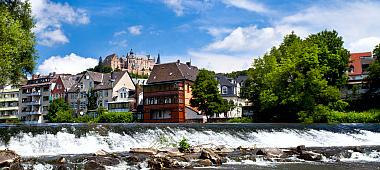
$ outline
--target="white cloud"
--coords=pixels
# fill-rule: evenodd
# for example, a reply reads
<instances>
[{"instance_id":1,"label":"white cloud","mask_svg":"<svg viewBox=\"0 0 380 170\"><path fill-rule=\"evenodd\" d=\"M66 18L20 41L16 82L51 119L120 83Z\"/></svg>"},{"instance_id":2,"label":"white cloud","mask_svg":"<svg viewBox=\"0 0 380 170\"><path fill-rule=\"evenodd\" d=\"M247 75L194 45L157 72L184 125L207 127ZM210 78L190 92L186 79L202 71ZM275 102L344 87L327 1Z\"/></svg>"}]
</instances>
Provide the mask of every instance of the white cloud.
<instances>
[{"instance_id":1,"label":"white cloud","mask_svg":"<svg viewBox=\"0 0 380 170\"><path fill-rule=\"evenodd\" d=\"M222 2L229 6L233 6L239 8L254 12L263 13L270 11L263 5L249 0L223 0Z\"/></svg>"},{"instance_id":2,"label":"white cloud","mask_svg":"<svg viewBox=\"0 0 380 170\"><path fill-rule=\"evenodd\" d=\"M274 20L265 27L259 27L255 25L237 27L230 32L208 44L198 51L197 56L205 56L209 56L212 60L202 57L202 60L209 63L207 67L215 69L218 71L230 71L232 65L236 70L249 61L247 60L251 56L250 61L257 56L262 56L265 52L269 51L271 47L279 45L285 35L289 34L293 31L302 38L304 38L313 33L316 33L326 29L330 30L335 29L343 38L345 47L352 52L357 52L372 51L376 44L380 44L380 31L375 28L380 28L380 22L376 22L380 16L380 2L362 1L351 2L341 1L337 1L334 3L330 3L329 6L318 5L314 5L304 9L291 15L280 17ZM207 30L210 35L217 36L222 29ZM190 57L195 54L189 52ZM226 65L228 62L228 68Z\"/></svg>"},{"instance_id":3,"label":"white cloud","mask_svg":"<svg viewBox=\"0 0 380 170\"><path fill-rule=\"evenodd\" d=\"M114 36L120 36L128 33L124 30L121 31L117 32L114 33Z\"/></svg>"},{"instance_id":4,"label":"white cloud","mask_svg":"<svg viewBox=\"0 0 380 170\"><path fill-rule=\"evenodd\" d=\"M62 23L71 24L88 24L90 21L85 10L81 9L76 9L72 7L67 3L56 3L49 0L31 0L32 11L32 15L36 20L36 27L32 30L37 34L38 42L42 45L48 46L52 46L56 44L64 44L69 42L69 40L62 30Z\"/></svg>"},{"instance_id":5,"label":"white cloud","mask_svg":"<svg viewBox=\"0 0 380 170\"><path fill-rule=\"evenodd\" d=\"M226 36L224 35L230 33L234 30L230 28L218 27L209 27L207 28L203 28L201 29L206 29L207 31L207 33L216 38L220 38L222 36Z\"/></svg>"},{"instance_id":6,"label":"white cloud","mask_svg":"<svg viewBox=\"0 0 380 170\"><path fill-rule=\"evenodd\" d=\"M353 2L345 1L337 1L337 4L332 3L328 6L317 5L306 9L305 10L293 15L285 17L277 24L282 25L287 25L293 27L301 27L309 33L315 33L325 29L335 29L342 36L345 43L345 47L352 51L369 51L373 49L372 43L380 43L380 32L375 28L380 28L380 23L375 21L380 17L380 3L373 1L357 1ZM370 46L364 48L363 44L370 45Z\"/></svg>"},{"instance_id":7,"label":"white cloud","mask_svg":"<svg viewBox=\"0 0 380 170\"><path fill-rule=\"evenodd\" d=\"M52 56L44 61L43 62L38 68L38 72L44 74L51 73L49 72L63 73L76 74L81 72L87 69L95 66L98 64L98 60L93 58L87 58L79 56L74 53L69 54L63 57L59 56Z\"/></svg>"},{"instance_id":8,"label":"white cloud","mask_svg":"<svg viewBox=\"0 0 380 170\"><path fill-rule=\"evenodd\" d=\"M182 16L184 13L184 7L182 3L182 0L164 0L163 2L176 13L177 16Z\"/></svg>"},{"instance_id":9,"label":"white cloud","mask_svg":"<svg viewBox=\"0 0 380 170\"><path fill-rule=\"evenodd\" d=\"M188 54L191 58L192 60L192 64L200 68L205 68L209 70L212 70L218 73L226 72L230 72L234 71L247 69L251 66L252 58L249 56L239 55L241 56L235 56L216 53L200 52L193 51L189 51Z\"/></svg>"},{"instance_id":10,"label":"white cloud","mask_svg":"<svg viewBox=\"0 0 380 170\"><path fill-rule=\"evenodd\" d=\"M141 29L144 27L141 25L134 25L136 26L132 26L128 27L128 30L130 34L135 35L140 35L141 33Z\"/></svg>"},{"instance_id":11,"label":"white cloud","mask_svg":"<svg viewBox=\"0 0 380 170\"><path fill-rule=\"evenodd\" d=\"M363 52L372 51L375 47L377 45L380 43L380 38L378 37L368 37L360 39L357 41L353 42L347 45L349 49L353 49L356 50L352 52Z\"/></svg>"},{"instance_id":12,"label":"white cloud","mask_svg":"<svg viewBox=\"0 0 380 170\"><path fill-rule=\"evenodd\" d=\"M206 10L212 5L212 1L206 0L162 0L163 3L169 8L173 10L177 17L178 16L182 16L186 13L184 12L199 12L205 10Z\"/></svg>"}]
</instances>

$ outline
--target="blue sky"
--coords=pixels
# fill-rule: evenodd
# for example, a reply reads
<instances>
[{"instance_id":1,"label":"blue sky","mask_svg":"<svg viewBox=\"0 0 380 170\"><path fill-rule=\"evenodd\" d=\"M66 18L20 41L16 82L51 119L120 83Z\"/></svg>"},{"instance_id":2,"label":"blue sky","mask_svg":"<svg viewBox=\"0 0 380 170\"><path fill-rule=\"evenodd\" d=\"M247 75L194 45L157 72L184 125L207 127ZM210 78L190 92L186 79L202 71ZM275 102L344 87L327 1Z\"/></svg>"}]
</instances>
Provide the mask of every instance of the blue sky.
<instances>
[{"instance_id":1,"label":"blue sky","mask_svg":"<svg viewBox=\"0 0 380 170\"><path fill-rule=\"evenodd\" d=\"M113 53L124 55L131 49L138 54L150 54L154 56L160 53L162 62L170 62L179 59L184 62L191 59L193 64L199 67L213 70L217 72L227 72L246 69L251 65L253 59L261 56L273 46L278 45L281 41L283 36L293 31L302 37L327 29L336 29L344 39L346 48L353 52L371 51L380 41L380 24L378 20L380 16L380 1L351 1L335 0L325 1L299 0L289 1L268 0L264 1L252 0L127 0L107 1L85 0L78 1L70 0L31 0L33 15L37 21L34 29L38 42L37 48L39 57L36 72L41 73L46 73L54 71L61 73L77 73L97 64L97 59Z\"/></svg>"}]
</instances>

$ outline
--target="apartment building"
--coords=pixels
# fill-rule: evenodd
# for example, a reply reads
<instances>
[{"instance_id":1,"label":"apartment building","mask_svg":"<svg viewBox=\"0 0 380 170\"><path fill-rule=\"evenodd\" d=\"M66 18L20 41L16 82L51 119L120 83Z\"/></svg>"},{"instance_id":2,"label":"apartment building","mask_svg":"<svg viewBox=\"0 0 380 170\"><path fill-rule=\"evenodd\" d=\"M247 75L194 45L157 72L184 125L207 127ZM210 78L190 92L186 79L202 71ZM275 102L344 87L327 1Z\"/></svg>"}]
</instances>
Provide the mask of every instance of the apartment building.
<instances>
[{"instance_id":1,"label":"apartment building","mask_svg":"<svg viewBox=\"0 0 380 170\"><path fill-rule=\"evenodd\" d=\"M342 92L342 98L350 98L355 99L369 90L369 87L368 82L366 79L368 76L368 69L371 63L375 61L376 57L377 56L373 56L372 52L362 52L360 53L351 53L350 56L349 63L348 76L349 78L346 86L342 89L341 94Z\"/></svg>"},{"instance_id":2,"label":"apartment building","mask_svg":"<svg viewBox=\"0 0 380 170\"><path fill-rule=\"evenodd\" d=\"M175 123L198 120L202 121L203 118L200 112L190 106L190 100L192 97L192 91L191 87L195 80L198 73L198 68L194 66L193 67L189 61L185 65L178 60L177 62L161 64L158 64L154 66L151 74L148 79L147 84L143 87L144 117L144 122L160 123L164 122Z\"/></svg>"},{"instance_id":3,"label":"apartment building","mask_svg":"<svg viewBox=\"0 0 380 170\"><path fill-rule=\"evenodd\" d=\"M19 87L15 86L8 85L6 86L0 86L0 123L6 123L13 120L18 119L19 101Z\"/></svg>"},{"instance_id":4,"label":"apartment building","mask_svg":"<svg viewBox=\"0 0 380 170\"><path fill-rule=\"evenodd\" d=\"M49 73L51 74L45 76L43 75L32 75L32 79L28 80L26 85L21 86L20 92L19 103L19 117L23 122L28 123L44 123L45 121L43 117L47 115L50 102L52 99L51 91L55 86L56 81L59 75L53 73Z\"/></svg>"},{"instance_id":5,"label":"apartment building","mask_svg":"<svg viewBox=\"0 0 380 170\"><path fill-rule=\"evenodd\" d=\"M129 111L131 107L135 101L131 96L133 96L135 90L135 86L127 71L114 72L110 73L101 73L89 71L86 71L78 80L67 92L67 96L68 102L75 112L82 115L88 111L87 105L89 104L89 95L96 95L96 105L99 107L104 107L111 111Z\"/></svg>"}]
</instances>

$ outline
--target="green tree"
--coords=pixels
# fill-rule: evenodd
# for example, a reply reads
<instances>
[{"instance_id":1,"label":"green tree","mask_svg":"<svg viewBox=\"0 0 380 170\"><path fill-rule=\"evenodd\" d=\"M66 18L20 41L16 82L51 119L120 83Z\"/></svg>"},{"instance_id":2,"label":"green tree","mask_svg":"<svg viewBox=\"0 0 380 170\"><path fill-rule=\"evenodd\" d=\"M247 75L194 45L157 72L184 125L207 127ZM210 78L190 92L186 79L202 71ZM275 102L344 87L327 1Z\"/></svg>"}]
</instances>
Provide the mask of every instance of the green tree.
<instances>
[{"instance_id":1,"label":"green tree","mask_svg":"<svg viewBox=\"0 0 380 170\"><path fill-rule=\"evenodd\" d=\"M87 102L87 109L90 110L94 110L98 108L97 102L98 96L94 90L93 89L89 89L91 90L87 93L88 104Z\"/></svg>"},{"instance_id":2,"label":"green tree","mask_svg":"<svg viewBox=\"0 0 380 170\"><path fill-rule=\"evenodd\" d=\"M10 83L17 84L21 78L25 77L25 74L33 72L35 65L36 56L35 43L35 36L31 30L34 26L33 20L31 16L31 9L29 1L13 0L4 0L0 2L0 41L1 39L0 47L0 55L2 59L0 61L0 84L6 84Z\"/></svg>"},{"instance_id":3,"label":"green tree","mask_svg":"<svg viewBox=\"0 0 380 170\"><path fill-rule=\"evenodd\" d=\"M54 118L52 122L59 123L73 123L75 119L74 120L73 113L71 110L61 110L56 113L56 117Z\"/></svg>"},{"instance_id":4,"label":"green tree","mask_svg":"<svg viewBox=\"0 0 380 170\"><path fill-rule=\"evenodd\" d=\"M98 123L129 123L133 122L133 116L131 112L106 112L102 114L98 117Z\"/></svg>"},{"instance_id":5,"label":"green tree","mask_svg":"<svg viewBox=\"0 0 380 170\"><path fill-rule=\"evenodd\" d=\"M47 120L51 121L49 122L54 122L55 118L57 117L57 113L60 112L72 111L70 110L70 106L69 105L64 99L61 98L53 100L51 104L50 104L48 109Z\"/></svg>"},{"instance_id":6,"label":"green tree","mask_svg":"<svg viewBox=\"0 0 380 170\"><path fill-rule=\"evenodd\" d=\"M242 91L244 95L253 102L256 113L254 120L260 121L297 122L299 117L299 112L310 114L315 113L315 108L320 105L335 109L342 109L347 104L340 99L340 95L339 88L346 79L344 72L347 68L348 62L348 51L343 48L343 41L335 31L321 31L323 32L307 37L304 41L293 33L286 36L281 44L278 48L273 47L270 52L266 54L261 58L254 60L253 69L248 73L250 77L246 84L247 87Z\"/></svg>"},{"instance_id":7,"label":"green tree","mask_svg":"<svg viewBox=\"0 0 380 170\"><path fill-rule=\"evenodd\" d=\"M196 107L204 114L208 116L212 116L217 113L221 113L219 112L224 109L222 107L223 105L221 104L227 104L223 100L218 89L218 83L216 79L215 74L214 72L203 69L201 69L198 74L194 84L192 88L192 94L193 98L190 100L191 106Z\"/></svg>"}]
</instances>

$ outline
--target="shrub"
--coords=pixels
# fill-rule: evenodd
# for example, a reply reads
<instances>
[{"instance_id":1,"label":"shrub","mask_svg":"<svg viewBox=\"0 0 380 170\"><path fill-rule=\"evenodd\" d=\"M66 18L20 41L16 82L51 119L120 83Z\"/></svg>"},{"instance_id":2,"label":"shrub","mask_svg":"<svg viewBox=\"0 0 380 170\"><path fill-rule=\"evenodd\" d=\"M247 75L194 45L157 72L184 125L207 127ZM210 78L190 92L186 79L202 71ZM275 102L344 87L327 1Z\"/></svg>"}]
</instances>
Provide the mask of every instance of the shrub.
<instances>
[{"instance_id":1,"label":"shrub","mask_svg":"<svg viewBox=\"0 0 380 170\"><path fill-rule=\"evenodd\" d=\"M100 123L129 123L133 122L133 116L131 112L105 112L98 117L97 122Z\"/></svg>"},{"instance_id":2,"label":"shrub","mask_svg":"<svg viewBox=\"0 0 380 170\"><path fill-rule=\"evenodd\" d=\"M179 150L182 152L188 152L190 149L191 145L189 144L187 139L186 138L182 138L182 139L179 143Z\"/></svg>"},{"instance_id":3,"label":"shrub","mask_svg":"<svg viewBox=\"0 0 380 170\"><path fill-rule=\"evenodd\" d=\"M78 116L75 120L76 123L85 123L92 122L96 122L96 119L89 115L85 115L83 116Z\"/></svg>"},{"instance_id":4,"label":"shrub","mask_svg":"<svg viewBox=\"0 0 380 170\"><path fill-rule=\"evenodd\" d=\"M227 122L232 123L252 123L253 121L253 119L251 118L246 117L243 117L239 118L234 118L227 121Z\"/></svg>"},{"instance_id":5,"label":"shrub","mask_svg":"<svg viewBox=\"0 0 380 170\"><path fill-rule=\"evenodd\" d=\"M70 123L74 122L74 118L72 112L73 111L67 110L61 110L56 113L56 116L57 117L53 118L53 122L58 123Z\"/></svg>"}]
</instances>

